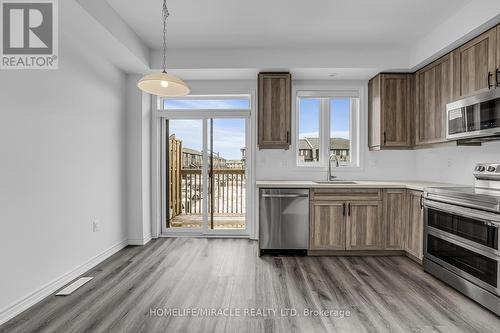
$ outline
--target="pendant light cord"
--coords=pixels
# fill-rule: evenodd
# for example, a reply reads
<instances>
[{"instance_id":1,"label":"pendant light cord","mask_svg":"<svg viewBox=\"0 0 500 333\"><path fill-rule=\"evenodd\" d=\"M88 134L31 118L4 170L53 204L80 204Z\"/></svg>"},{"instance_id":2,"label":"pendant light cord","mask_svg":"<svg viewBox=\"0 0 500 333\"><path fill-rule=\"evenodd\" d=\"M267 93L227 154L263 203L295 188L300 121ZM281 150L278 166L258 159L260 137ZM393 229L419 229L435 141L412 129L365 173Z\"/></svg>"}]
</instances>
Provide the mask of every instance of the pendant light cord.
<instances>
[{"instance_id":1,"label":"pendant light cord","mask_svg":"<svg viewBox=\"0 0 500 333\"><path fill-rule=\"evenodd\" d=\"M167 7L166 0L163 0L162 18L163 20L163 53L162 58L163 72L166 73L166 50L167 46L166 43L166 21L170 14Z\"/></svg>"}]
</instances>

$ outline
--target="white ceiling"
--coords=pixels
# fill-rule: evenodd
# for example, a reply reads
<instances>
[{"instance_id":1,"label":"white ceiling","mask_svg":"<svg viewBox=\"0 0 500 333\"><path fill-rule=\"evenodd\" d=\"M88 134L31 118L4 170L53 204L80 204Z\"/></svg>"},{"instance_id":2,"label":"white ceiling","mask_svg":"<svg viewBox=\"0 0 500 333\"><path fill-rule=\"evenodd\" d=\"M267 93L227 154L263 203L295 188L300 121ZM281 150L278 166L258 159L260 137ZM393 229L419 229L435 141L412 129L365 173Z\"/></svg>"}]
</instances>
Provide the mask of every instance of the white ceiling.
<instances>
[{"instance_id":1,"label":"white ceiling","mask_svg":"<svg viewBox=\"0 0 500 333\"><path fill-rule=\"evenodd\" d=\"M289 68L285 70L289 71L295 80L331 80L335 81L342 80L366 80L376 75L380 70L376 68ZM168 71L173 74L181 77L185 80L231 80L254 79L261 70L253 68L238 69L234 68L232 69L172 69Z\"/></svg>"},{"instance_id":2,"label":"white ceiling","mask_svg":"<svg viewBox=\"0 0 500 333\"><path fill-rule=\"evenodd\" d=\"M448 17L472 0L270 0L168 0L167 4L171 14L167 24L169 48L213 48L324 47L343 47L396 46L407 47L427 35ZM161 0L106 0L150 48L157 49L161 47Z\"/></svg>"}]
</instances>

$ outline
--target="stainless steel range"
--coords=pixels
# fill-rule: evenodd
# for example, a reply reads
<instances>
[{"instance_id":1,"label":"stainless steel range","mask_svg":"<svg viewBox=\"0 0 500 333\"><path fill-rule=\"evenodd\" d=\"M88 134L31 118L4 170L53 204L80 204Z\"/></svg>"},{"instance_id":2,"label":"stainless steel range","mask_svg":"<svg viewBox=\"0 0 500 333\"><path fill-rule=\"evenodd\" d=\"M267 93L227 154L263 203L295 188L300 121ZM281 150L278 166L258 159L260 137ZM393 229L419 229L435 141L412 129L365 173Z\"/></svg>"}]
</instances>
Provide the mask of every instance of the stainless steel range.
<instances>
[{"instance_id":1,"label":"stainless steel range","mask_svg":"<svg viewBox=\"0 0 500 333\"><path fill-rule=\"evenodd\" d=\"M475 187L445 187L427 188L424 194L424 221L425 225L424 244L424 270L442 280L500 316L500 262L499 239L500 215L500 164L477 164L474 171L475 181Z\"/></svg>"}]
</instances>

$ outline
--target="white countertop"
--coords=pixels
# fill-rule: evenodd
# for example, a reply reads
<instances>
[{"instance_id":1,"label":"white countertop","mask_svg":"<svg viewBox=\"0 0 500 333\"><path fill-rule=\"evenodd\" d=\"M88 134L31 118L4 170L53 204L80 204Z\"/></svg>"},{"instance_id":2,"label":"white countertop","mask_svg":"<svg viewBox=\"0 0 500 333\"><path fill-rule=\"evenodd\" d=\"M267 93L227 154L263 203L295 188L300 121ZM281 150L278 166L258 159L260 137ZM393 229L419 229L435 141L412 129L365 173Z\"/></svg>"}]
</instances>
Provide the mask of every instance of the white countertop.
<instances>
[{"instance_id":1,"label":"white countertop","mask_svg":"<svg viewBox=\"0 0 500 333\"><path fill-rule=\"evenodd\" d=\"M351 180L356 184L335 184L335 181L331 183L318 183L314 181L288 180L264 180L255 182L258 188L268 187L266 188L407 188L407 189L423 191L426 187L447 187L458 186L460 185L433 182L413 181L380 181L358 180ZM350 180L338 180L339 182L346 181L352 181Z\"/></svg>"}]
</instances>

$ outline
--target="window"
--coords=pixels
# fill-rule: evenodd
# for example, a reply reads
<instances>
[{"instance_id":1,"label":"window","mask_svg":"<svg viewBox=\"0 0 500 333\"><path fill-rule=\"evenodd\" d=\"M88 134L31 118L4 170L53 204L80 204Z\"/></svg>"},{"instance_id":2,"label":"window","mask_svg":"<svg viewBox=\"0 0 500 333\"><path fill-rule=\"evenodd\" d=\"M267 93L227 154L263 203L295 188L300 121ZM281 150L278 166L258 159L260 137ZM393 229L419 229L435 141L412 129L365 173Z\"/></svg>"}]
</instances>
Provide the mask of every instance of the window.
<instances>
[{"instance_id":1,"label":"window","mask_svg":"<svg viewBox=\"0 0 500 333\"><path fill-rule=\"evenodd\" d=\"M321 107L320 109L321 100L317 98L300 98L299 127L299 162L309 163L310 162L319 162L319 145L320 119L320 115Z\"/></svg>"},{"instance_id":2,"label":"window","mask_svg":"<svg viewBox=\"0 0 500 333\"><path fill-rule=\"evenodd\" d=\"M205 95L176 98L163 98L159 100L160 133L161 162L159 166L161 171L160 185L161 195L161 229L163 233L221 234L248 234L247 208L251 202L251 196L247 196L247 187L251 184L247 180L251 151L247 152L247 144L250 126L251 99L249 95L229 95L213 96Z\"/></svg>"},{"instance_id":3,"label":"window","mask_svg":"<svg viewBox=\"0 0 500 333\"><path fill-rule=\"evenodd\" d=\"M331 98L329 101L330 110L329 111L330 115L329 142L329 152L328 156L336 155L340 163L345 165L347 164L351 164L351 125L351 98Z\"/></svg>"},{"instance_id":4,"label":"window","mask_svg":"<svg viewBox=\"0 0 500 333\"><path fill-rule=\"evenodd\" d=\"M328 160L331 155L335 155L339 162L339 166L358 166L357 152L358 148L357 117L359 106L359 95L352 92L331 92L327 94L311 92L298 92L297 130L298 134L297 151L297 165L302 166L317 166L322 167L327 166Z\"/></svg>"},{"instance_id":5,"label":"window","mask_svg":"<svg viewBox=\"0 0 500 333\"><path fill-rule=\"evenodd\" d=\"M201 109L210 110L246 110L250 109L250 99L246 97L244 98L231 98L231 97L223 99L221 98L212 99L203 97L204 98L198 98L164 99L163 101L165 110L181 109L192 110L197 110Z\"/></svg>"}]
</instances>

